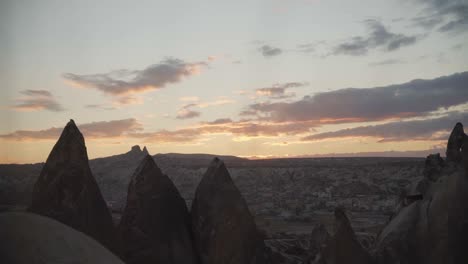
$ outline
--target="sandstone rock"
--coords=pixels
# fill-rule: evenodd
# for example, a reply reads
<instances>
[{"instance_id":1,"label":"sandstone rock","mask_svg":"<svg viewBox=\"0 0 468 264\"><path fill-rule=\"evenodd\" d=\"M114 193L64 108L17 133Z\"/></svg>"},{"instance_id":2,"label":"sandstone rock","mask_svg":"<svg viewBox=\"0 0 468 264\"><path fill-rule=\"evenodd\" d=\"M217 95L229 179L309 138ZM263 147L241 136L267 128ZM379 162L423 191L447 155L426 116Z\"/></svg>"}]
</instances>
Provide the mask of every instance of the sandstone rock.
<instances>
[{"instance_id":1,"label":"sandstone rock","mask_svg":"<svg viewBox=\"0 0 468 264\"><path fill-rule=\"evenodd\" d=\"M457 123L451 133L447 144L446 155L447 161L461 162L461 155L460 150L465 136L466 136L464 132L463 126L461 123Z\"/></svg>"},{"instance_id":2,"label":"sandstone rock","mask_svg":"<svg viewBox=\"0 0 468 264\"><path fill-rule=\"evenodd\" d=\"M142 161L133 175L128 190L127 203L120 224L120 229L124 240L125 256L127 264L161 263L172 264L178 263L183 264L197 263L197 258L194 252L190 229L190 217L185 202L172 182L158 167L151 156L147 155Z\"/></svg>"},{"instance_id":3,"label":"sandstone rock","mask_svg":"<svg viewBox=\"0 0 468 264\"><path fill-rule=\"evenodd\" d=\"M92 237L113 251L119 253L119 244L115 232L110 213L102 196L98 186L89 168L88 159L84 138L76 126L72 119L64 129L59 139L53 148L45 164L37 181L34 186L31 205L29 211L53 218Z\"/></svg>"},{"instance_id":4,"label":"sandstone rock","mask_svg":"<svg viewBox=\"0 0 468 264\"><path fill-rule=\"evenodd\" d=\"M328 264L364 264L371 263L371 258L367 251L363 249L356 237L348 219L344 211L338 208L339 209L335 209L335 233L326 243L322 251L322 262Z\"/></svg>"},{"instance_id":5,"label":"sandstone rock","mask_svg":"<svg viewBox=\"0 0 468 264\"><path fill-rule=\"evenodd\" d=\"M41 263L54 264L62 264L66 263L81 264L107 263L112 264L124 264L121 260L100 244L88 236L52 219L35 214L15 212L0 213L0 236L2 240L0 243L0 263L23 264Z\"/></svg>"},{"instance_id":6,"label":"sandstone rock","mask_svg":"<svg viewBox=\"0 0 468 264\"><path fill-rule=\"evenodd\" d=\"M244 264L265 263L265 246L263 241L258 234L254 220L243 197L233 182L223 162L215 157L204 175L196 191L195 198L192 204L192 228L194 235L195 245L202 264Z\"/></svg>"}]
</instances>

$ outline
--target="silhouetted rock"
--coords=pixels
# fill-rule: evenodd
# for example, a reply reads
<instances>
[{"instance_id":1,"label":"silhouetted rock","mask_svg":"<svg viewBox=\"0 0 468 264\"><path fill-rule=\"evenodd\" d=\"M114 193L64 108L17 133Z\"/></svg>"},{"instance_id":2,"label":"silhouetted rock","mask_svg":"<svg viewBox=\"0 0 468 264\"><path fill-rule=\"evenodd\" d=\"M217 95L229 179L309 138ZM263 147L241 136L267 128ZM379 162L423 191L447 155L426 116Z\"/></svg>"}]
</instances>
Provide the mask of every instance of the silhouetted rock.
<instances>
[{"instance_id":1,"label":"silhouetted rock","mask_svg":"<svg viewBox=\"0 0 468 264\"><path fill-rule=\"evenodd\" d=\"M371 263L371 258L367 251L363 249L356 237L348 219L345 213L342 209L337 208L334 213L335 215L335 234L326 242L321 254L323 263L330 264L364 264Z\"/></svg>"},{"instance_id":2,"label":"silhouetted rock","mask_svg":"<svg viewBox=\"0 0 468 264\"><path fill-rule=\"evenodd\" d=\"M61 263L88 264L94 263L123 264L121 260L100 244L86 235L50 218L40 216L35 214L16 212L0 213L0 236L2 241L0 243L0 263L11 264L29 264L38 263L57 264Z\"/></svg>"},{"instance_id":3,"label":"silhouetted rock","mask_svg":"<svg viewBox=\"0 0 468 264\"><path fill-rule=\"evenodd\" d=\"M53 218L63 223L87 234L95 239L113 251L118 253L119 247L110 213L102 196L89 167L87 153L83 136L78 129L72 119L64 129L59 139L53 148L43 168L39 177L34 186L31 205L29 211Z\"/></svg>"},{"instance_id":4,"label":"silhouetted rock","mask_svg":"<svg viewBox=\"0 0 468 264\"><path fill-rule=\"evenodd\" d=\"M310 260L311 260L315 259L318 254L320 253L322 248L326 246L326 244L331 238L330 234L328 232L323 224L320 224L313 229L311 235L311 239L309 248Z\"/></svg>"},{"instance_id":5,"label":"silhouetted rock","mask_svg":"<svg viewBox=\"0 0 468 264\"><path fill-rule=\"evenodd\" d=\"M463 143L464 137L466 136L464 132L463 126L461 123L457 123L451 133L447 144L446 155L447 161L461 162L461 147Z\"/></svg>"},{"instance_id":6,"label":"silhouetted rock","mask_svg":"<svg viewBox=\"0 0 468 264\"><path fill-rule=\"evenodd\" d=\"M451 166L443 166L438 155L430 155L426 161L425 177L421 180L425 185L421 198L403 208L399 212L382 231L377 239L375 254L378 264L410 263L420 264L445 264L468 263L468 255L466 251L468 243L468 194L468 166L464 167L461 162L468 162L468 140L463 132L463 126L458 122L449 139L447 151L447 160ZM460 137L463 141L459 142Z\"/></svg>"},{"instance_id":7,"label":"silhouetted rock","mask_svg":"<svg viewBox=\"0 0 468 264\"><path fill-rule=\"evenodd\" d=\"M265 246L263 241L258 234L254 220L243 197L233 182L223 162L219 159L215 158L210 165L197 188L191 211L192 221L192 228L194 235L195 246L200 257L202 264L218 264L222 263L239 264L244 264L265 263Z\"/></svg>"},{"instance_id":8,"label":"silhouetted rock","mask_svg":"<svg viewBox=\"0 0 468 264\"><path fill-rule=\"evenodd\" d=\"M147 155L142 161L134 173L128 188L127 203L120 224L125 250L125 257L127 264L161 263L172 264L178 263L183 264L197 263L197 258L193 248L190 229L190 217L185 202L172 182L158 167L151 156Z\"/></svg>"},{"instance_id":9,"label":"silhouetted rock","mask_svg":"<svg viewBox=\"0 0 468 264\"><path fill-rule=\"evenodd\" d=\"M449 180L449 186L446 192L448 192L448 205L449 209L448 216L448 239L449 243L448 247L450 251L448 255L453 256L453 263L468 263L468 216L468 141L468 137L465 136L462 147L462 162L460 165L460 173L456 174L453 178Z\"/></svg>"},{"instance_id":10,"label":"silhouetted rock","mask_svg":"<svg viewBox=\"0 0 468 264\"><path fill-rule=\"evenodd\" d=\"M425 162L424 173L423 171L424 176L433 181L437 180L440 175L442 169L444 165L444 160L441 158L439 153L435 154L428 155Z\"/></svg>"}]
</instances>

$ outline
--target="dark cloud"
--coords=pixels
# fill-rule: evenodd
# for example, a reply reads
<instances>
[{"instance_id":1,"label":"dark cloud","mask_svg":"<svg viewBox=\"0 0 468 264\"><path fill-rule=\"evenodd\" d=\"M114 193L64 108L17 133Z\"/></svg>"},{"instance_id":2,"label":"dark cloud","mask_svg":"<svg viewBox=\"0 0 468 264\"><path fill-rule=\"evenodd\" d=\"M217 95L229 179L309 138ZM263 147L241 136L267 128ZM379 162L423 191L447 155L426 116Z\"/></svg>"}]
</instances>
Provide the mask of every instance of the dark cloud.
<instances>
[{"instance_id":1,"label":"dark cloud","mask_svg":"<svg viewBox=\"0 0 468 264\"><path fill-rule=\"evenodd\" d=\"M113 138L122 136L128 133L134 133L142 130L142 125L135 119L131 118L131 119L116 120L95 122L82 124L77 124L80 130L87 139L100 138ZM64 128L53 127L45 130L20 130L7 134L0 135L0 139L20 141L35 140L57 140Z\"/></svg>"},{"instance_id":2,"label":"dark cloud","mask_svg":"<svg viewBox=\"0 0 468 264\"><path fill-rule=\"evenodd\" d=\"M402 47L412 45L422 38L422 36L416 35L408 35L393 33L391 32L378 20L371 19L363 22L368 27L369 33L367 36L356 36L345 42L341 43L334 47L331 53L333 55L350 55L355 56L366 55L371 50L378 48L388 52L397 50Z\"/></svg>"},{"instance_id":3,"label":"dark cloud","mask_svg":"<svg viewBox=\"0 0 468 264\"><path fill-rule=\"evenodd\" d=\"M328 139L351 137L372 137L380 139L381 142L417 140L446 140L453 126L458 122L468 121L468 112L461 113L459 112L453 112L446 116L432 119L394 122L379 125L369 126L363 126L335 131L316 134L302 138L303 141L314 141Z\"/></svg>"},{"instance_id":4,"label":"dark cloud","mask_svg":"<svg viewBox=\"0 0 468 264\"><path fill-rule=\"evenodd\" d=\"M468 31L468 2L464 0L413 0L416 2L424 6L423 15L413 19L413 22L417 25L427 29L437 28L438 31L443 32L459 32Z\"/></svg>"},{"instance_id":5,"label":"dark cloud","mask_svg":"<svg viewBox=\"0 0 468 264\"><path fill-rule=\"evenodd\" d=\"M259 48L259 50L265 58L266 57L271 57L279 55L282 53L282 49L275 47L274 47L267 45L263 45L263 46Z\"/></svg>"},{"instance_id":6,"label":"dark cloud","mask_svg":"<svg viewBox=\"0 0 468 264\"><path fill-rule=\"evenodd\" d=\"M267 120L276 122L295 121L314 121L318 123L338 123L376 121L399 118L425 116L432 111L468 102L468 72L464 72L429 80L416 80L401 84L363 89L353 88L341 89L333 91L318 93L312 96L307 96L300 100L292 102L259 103L250 105L241 115L255 115L262 120Z\"/></svg>"},{"instance_id":7,"label":"dark cloud","mask_svg":"<svg viewBox=\"0 0 468 264\"><path fill-rule=\"evenodd\" d=\"M152 65L142 70L128 71L130 70L122 70L101 74L81 75L70 73L63 74L63 77L76 85L88 88L93 88L101 91L107 94L118 96L144 92L150 90L160 89L172 83L176 83L181 81L183 77L187 77L198 73L202 67L207 66L207 62L202 62L188 63L178 59L170 58L156 64Z\"/></svg>"},{"instance_id":8,"label":"dark cloud","mask_svg":"<svg viewBox=\"0 0 468 264\"><path fill-rule=\"evenodd\" d=\"M308 85L308 83L294 82L287 82L289 83L277 84L272 85L274 86L256 89L256 94L259 96L265 96L271 99L281 99L293 97L295 96L295 93L291 92L287 92L288 89L293 88L302 87Z\"/></svg>"},{"instance_id":9,"label":"dark cloud","mask_svg":"<svg viewBox=\"0 0 468 264\"><path fill-rule=\"evenodd\" d=\"M19 111L36 111L45 110L57 112L66 110L63 107L55 98L49 91L43 90L25 90L23 91L19 92L24 95L16 100L16 104L11 107L13 109Z\"/></svg>"}]
</instances>

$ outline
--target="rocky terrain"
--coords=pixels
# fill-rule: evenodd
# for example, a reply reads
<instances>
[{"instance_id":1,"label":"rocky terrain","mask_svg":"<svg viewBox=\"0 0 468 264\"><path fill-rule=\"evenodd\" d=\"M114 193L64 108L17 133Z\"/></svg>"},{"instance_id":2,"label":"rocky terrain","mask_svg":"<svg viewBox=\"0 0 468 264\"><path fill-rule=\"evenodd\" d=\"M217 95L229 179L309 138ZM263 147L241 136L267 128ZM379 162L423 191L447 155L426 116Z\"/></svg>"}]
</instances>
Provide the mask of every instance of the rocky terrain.
<instances>
[{"instance_id":1,"label":"rocky terrain","mask_svg":"<svg viewBox=\"0 0 468 264\"><path fill-rule=\"evenodd\" d=\"M146 263L142 260L132 261L127 252L146 255L173 249L174 255L156 254L155 258L168 263L180 263L173 256L178 255L190 256L192 247L196 253L190 260L203 263L363 263L389 264L404 263L465 263L464 249L462 245L466 245L468 210L464 202L468 197L468 139L460 122L455 127L448 141L445 160L438 154L429 156L426 160L415 158L327 158L305 159L249 160L228 156L218 159L211 155L199 154L157 154L151 157L147 149L134 146L128 153L89 161L78 145L63 143L62 137L70 131L66 128L46 164L18 165L0 165L0 200L3 210L20 210L32 203L30 210L34 212L37 204L47 205L42 197L49 197L50 204L59 203L49 208L36 211L84 232L105 244L98 236L60 218L66 212L83 212L86 207L79 201L97 201L101 193L124 239L124 260L128 263ZM107 208L93 208L104 220ZM88 225L103 226L89 217ZM129 251L128 241L140 246ZM187 208L191 208L191 219L187 218ZM76 187L89 192L75 192ZM192 230L182 233L185 227ZM72 155L64 154L71 149ZM232 258L237 261L225 262Z\"/></svg>"}]
</instances>

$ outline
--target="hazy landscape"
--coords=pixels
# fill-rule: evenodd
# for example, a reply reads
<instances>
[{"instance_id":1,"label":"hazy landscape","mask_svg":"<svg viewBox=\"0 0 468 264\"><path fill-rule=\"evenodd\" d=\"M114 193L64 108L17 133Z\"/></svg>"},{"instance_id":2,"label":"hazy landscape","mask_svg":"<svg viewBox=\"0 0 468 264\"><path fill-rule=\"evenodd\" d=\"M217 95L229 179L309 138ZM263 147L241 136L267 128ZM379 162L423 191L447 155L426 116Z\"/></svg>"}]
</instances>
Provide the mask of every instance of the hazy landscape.
<instances>
[{"instance_id":1,"label":"hazy landscape","mask_svg":"<svg viewBox=\"0 0 468 264\"><path fill-rule=\"evenodd\" d=\"M333 210L338 207L345 208L358 237L365 247L369 247L395 210L404 189L419 181L424 169L424 158L381 158L377 157L325 158L303 158L251 160L230 156L222 156L236 185L246 200L259 229L265 234L267 245L298 263L303 263L303 259L307 254L311 231L322 223L331 232L334 223ZM127 189L132 175L141 160L149 150L134 146L129 152L114 156L90 160L90 167L117 225L125 205ZM157 154L152 157L164 173L170 177L190 208L195 191L208 165L215 156L199 154ZM30 201L33 186L43 166L43 163L27 165L0 165L0 195L3 207L26 207Z\"/></svg>"}]
</instances>

